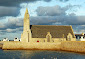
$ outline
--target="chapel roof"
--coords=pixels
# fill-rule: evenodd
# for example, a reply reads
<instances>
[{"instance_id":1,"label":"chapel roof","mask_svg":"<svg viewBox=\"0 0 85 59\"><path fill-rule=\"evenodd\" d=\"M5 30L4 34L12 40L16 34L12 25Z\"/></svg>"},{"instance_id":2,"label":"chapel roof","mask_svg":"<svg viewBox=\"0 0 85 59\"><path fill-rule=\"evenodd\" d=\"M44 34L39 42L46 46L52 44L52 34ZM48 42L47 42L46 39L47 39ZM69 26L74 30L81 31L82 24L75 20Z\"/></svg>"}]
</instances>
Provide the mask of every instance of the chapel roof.
<instances>
[{"instance_id":1,"label":"chapel roof","mask_svg":"<svg viewBox=\"0 0 85 59\"><path fill-rule=\"evenodd\" d=\"M72 27L70 26L61 26L57 25L59 26L53 25L31 25L30 27L32 34L32 38L46 38L47 32L51 32L50 33L53 39L54 38L63 38L63 34L64 34L64 38L66 38L69 32L70 33L71 33L74 38L74 32L73 34Z\"/></svg>"}]
</instances>

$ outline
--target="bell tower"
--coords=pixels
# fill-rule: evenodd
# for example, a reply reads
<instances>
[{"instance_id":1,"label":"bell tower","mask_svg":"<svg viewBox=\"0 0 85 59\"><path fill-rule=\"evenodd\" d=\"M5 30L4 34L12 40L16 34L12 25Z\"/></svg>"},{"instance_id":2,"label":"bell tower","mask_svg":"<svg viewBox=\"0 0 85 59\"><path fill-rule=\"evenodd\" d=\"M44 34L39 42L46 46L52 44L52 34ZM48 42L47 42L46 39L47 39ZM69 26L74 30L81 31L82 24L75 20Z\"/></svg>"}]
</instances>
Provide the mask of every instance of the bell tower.
<instances>
[{"instance_id":1,"label":"bell tower","mask_svg":"<svg viewBox=\"0 0 85 59\"><path fill-rule=\"evenodd\" d=\"M29 42L31 38L31 34L30 27L30 20L29 16L30 18L27 7L26 9L23 22L23 33L21 35L21 42Z\"/></svg>"}]
</instances>

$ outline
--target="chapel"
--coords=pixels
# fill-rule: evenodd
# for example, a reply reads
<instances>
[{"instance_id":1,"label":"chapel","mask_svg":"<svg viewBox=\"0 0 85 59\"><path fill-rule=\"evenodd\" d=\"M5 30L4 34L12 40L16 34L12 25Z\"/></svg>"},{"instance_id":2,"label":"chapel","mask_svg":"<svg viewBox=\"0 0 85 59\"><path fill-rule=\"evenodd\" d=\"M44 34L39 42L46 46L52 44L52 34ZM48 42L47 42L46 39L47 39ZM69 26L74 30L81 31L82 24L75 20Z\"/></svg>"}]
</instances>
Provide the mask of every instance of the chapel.
<instances>
[{"instance_id":1,"label":"chapel","mask_svg":"<svg viewBox=\"0 0 85 59\"><path fill-rule=\"evenodd\" d=\"M30 25L30 18L27 7L26 10L24 17L23 24L24 22L23 27L23 33L21 35L21 42L39 42L37 43L42 42L55 42L68 41L75 41L76 40L75 35L74 33L71 25L70 26L60 25ZM45 21L45 20L44 19L44 21Z\"/></svg>"}]
</instances>

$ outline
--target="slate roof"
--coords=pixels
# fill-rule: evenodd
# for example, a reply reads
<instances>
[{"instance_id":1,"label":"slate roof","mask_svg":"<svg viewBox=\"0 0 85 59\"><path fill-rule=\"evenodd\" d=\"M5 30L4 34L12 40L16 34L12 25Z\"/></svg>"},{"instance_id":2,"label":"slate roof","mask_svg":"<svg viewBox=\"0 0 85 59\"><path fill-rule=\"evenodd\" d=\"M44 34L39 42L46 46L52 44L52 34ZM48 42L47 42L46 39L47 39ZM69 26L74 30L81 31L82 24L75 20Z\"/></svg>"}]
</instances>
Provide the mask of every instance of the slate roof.
<instances>
[{"instance_id":1,"label":"slate roof","mask_svg":"<svg viewBox=\"0 0 85 59\"><path fill-rule=\"evenodd\" d=\"M47 32L50 32L53 39L54 38L63 38L63 33L65 38L66 38L69 32L70 33L71 33L74 38L74 35L72 31L71 26L63 26L49 25L31 25L30 27L32 35L32 38L46 38Z\"/></svg>"}]
</instances>

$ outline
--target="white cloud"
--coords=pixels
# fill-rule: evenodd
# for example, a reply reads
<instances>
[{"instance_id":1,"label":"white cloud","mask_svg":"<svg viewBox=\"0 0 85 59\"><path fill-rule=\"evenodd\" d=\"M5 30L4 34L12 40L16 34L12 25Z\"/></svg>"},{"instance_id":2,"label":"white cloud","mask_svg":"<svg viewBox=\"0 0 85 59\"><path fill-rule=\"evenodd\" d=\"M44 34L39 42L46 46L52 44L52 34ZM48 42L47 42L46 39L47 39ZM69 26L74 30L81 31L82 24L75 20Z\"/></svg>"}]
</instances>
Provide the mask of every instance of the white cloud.
<instances>
[{"instance_id":1,"label":"white cloud","mask_svg":"<svg viewBox=\"0 0 85 59\"><path fill-rule=\"evenodd\" d=\"M6 29L7 32L11 32L15 30L12 29Z\"/></svg>"},{"instance_id":2,"label":"white cloud","mask_svg":"<svg viewBox=\"0 0 85 59\"><path fill-rule=\"evenodd\" d=\"M0 22L0 28L4 28L6 26L4 24Z\"/></svg>"}]
</instances>

